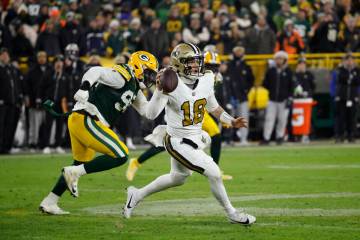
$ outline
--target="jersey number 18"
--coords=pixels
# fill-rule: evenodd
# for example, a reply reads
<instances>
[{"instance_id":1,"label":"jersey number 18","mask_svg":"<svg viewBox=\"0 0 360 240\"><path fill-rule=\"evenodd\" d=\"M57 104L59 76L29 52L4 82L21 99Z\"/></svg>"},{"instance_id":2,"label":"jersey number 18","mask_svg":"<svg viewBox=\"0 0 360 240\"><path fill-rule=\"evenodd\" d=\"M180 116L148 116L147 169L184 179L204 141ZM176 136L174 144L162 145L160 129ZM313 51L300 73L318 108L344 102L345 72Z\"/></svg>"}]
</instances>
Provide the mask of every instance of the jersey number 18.
<instances>
[{"instance_id":1,"label":"jersey number 18","mask_svg":"<svg viewBox=\"0 0 360 240\"><path fill-rule=\"evenodd\" d=\"M182 123L184 127L187 126L195 124L197 124L203 121L205 109L205 106L207 102L205 98L203 98L195 101L193 107L193 119L191 119L190 112L190 102L188 101L184 102L181 106L181 110L183 111L184 117Z\"/></svg>"}]
</instances>

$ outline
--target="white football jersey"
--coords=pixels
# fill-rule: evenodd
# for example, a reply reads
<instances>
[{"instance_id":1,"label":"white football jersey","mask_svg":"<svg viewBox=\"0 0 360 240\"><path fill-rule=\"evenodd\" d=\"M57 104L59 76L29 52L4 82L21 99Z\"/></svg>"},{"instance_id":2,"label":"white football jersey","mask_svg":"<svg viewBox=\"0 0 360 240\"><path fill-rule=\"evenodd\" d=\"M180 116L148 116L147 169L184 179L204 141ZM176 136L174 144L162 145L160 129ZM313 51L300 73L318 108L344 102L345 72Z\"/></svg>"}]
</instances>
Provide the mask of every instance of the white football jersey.
<instances>
[{"instance_id":1,"label":"white football jersey","mask_svg":"<svg viewBox=\"0 0 360 240\"><path fill-rule=\"evenodd\" d=\"M216 109L218 105L214 95L214 74L208 70L203 77L199 77L198 82L194 87L194 89L189 88L178 75L178 86L174 91L168 94L168 101L165 108L165 116L167 124L167 131L170 136L183 138L201 134L205 108L210 112Z\"/></svg>"}]
</instances>

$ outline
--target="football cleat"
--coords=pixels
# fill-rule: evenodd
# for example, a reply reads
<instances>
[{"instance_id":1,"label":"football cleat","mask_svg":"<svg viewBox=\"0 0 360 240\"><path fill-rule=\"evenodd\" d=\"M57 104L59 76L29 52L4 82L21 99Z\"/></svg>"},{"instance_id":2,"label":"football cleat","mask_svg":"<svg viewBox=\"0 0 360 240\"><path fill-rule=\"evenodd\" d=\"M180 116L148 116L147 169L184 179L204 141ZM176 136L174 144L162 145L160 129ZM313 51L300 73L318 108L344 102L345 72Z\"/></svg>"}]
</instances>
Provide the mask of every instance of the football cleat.
<instances>
[{"instance_id":1,"label":"football cleat","mask_svg":"<svg viewBox=\"0 0 360 240\"><path fill-rule=\"evenodd\" d=\"M64 167L62 171L64 177L68 188L71 193L72 196L77 197L79 196L78 187L78 182L80 175L77 171L74 170L74 166L67 166L69 167Z\"/></svg>"},{"instance_id":2,"label":"football cleat","mask_svg":"<svg viewBox=\"0 0 360 240\"><path fill-rule=\"evenodd\" d=\"M221 175L223 181L224 180L232 180L233 178L233 176L224 174Z\"/></svg>"},{"instance_id":3,"label":"football cleat","mask_svg":"<svg viewBox=\"0 0 360 240\"><path fill-rule=\"evenodd\" d=\"M256 217L246 213L242 212L235 211L234 213L228 215L228 220L229 218L230 223L239 224L246 225L244 226L250 225L256 222Z\"/></svg>"},{"instance_id":4,"label":"football cleat","mask_svg":"<svg viewBox=\"0 0 360 240\"><path fill-rule=\"evenodd\" d=\"M65 211L58 206L57 203L51 203L45 198L40 204L39 209L41 212L46 213L52 215L64 215L71 214L67 211Z\"/></svg>"},{"instance_id":5,"label":"football cleat","mask_svg":"<svg viewBox=\"0 0 360 240\"><path fill-rule=\"evenodd\" d=\"M123 208L123 214L125 218L129 219L131 216L133 210L137 204L138 204L139 200L137 196L137 191L138 189L132 186L131 186L127 188L127 200Z\"/></svg>"},{"instance_id":6,"label":"football cleat","mask_svg":"<svg viewBox=\"0 0 360 240\"><path fill-rule=\"evenodd\" d=\"M137 159L135 158L131 158L129 162L129 164L126 172L126 176L128 180L128 181L132 181L134 178L137 171L140 166L140 165Z\"/></svg>"}]
</instances>

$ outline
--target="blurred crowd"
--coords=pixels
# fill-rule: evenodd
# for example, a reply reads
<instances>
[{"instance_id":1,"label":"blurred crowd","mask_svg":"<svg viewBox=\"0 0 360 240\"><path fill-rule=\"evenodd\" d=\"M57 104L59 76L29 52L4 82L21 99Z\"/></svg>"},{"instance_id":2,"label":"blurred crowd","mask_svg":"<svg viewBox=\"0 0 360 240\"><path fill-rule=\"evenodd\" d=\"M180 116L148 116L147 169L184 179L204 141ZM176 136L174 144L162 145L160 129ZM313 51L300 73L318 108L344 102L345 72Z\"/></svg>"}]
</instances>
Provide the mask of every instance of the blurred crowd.
<instances>
[{"instance_id":1,"label":"blurred crowd","mask_svg":"<svg viewBox=\"0 0 360 240\"><path fill-rule=\"evenodd\" d=\"M245 54L274 54L274 61L269 67L264 77L263 87L269 92L269 101L263 123L262 144L269 144L275 127L275 139L279 145L284 141L286 129L291 122L291 102L294 96L311 97L315 90L314 77L306 67L306 59L300 58L294 71L287 66L288 54L305 53L360 52L360 1L342 0L335 1L327 0L254 1L250 0L197 0L185 1L165 0L161 1L145 0L126 1L120 0L62 0L55 1L27 0L2 0L0 15L0 153L10 153L14 143L19 146L26 146L32 149L41 149L45 154L54 150L61 153L69 144L66 128L66 119L54 117L42 109L41 103L48 98L55 102L55 109L66 113L74 104L73 96L80 84L83 73L92 66L100 66L100 57L114 58L114 63L126 63L130 52L141 50L149 51L157 57L162 66L169 65L169 54L175 45L183 41L194 43L203 49L211 44L217 53L230 56L230 61L220 64L219 69L223 80L217 87L218 99L235 115L249 116L248 95L254 84L254 75L250 67L244 60ZM355 119L358 100L359 72L355 65L351 54L347 54L337 72L337 85L334 98L339 119L336 123L335 138L341 143L346 137L350 141L354 140ZM119 121L118 132L125 137L128 147L134 148L132 138L145 134L138 129L140 119L131 108ZM224 138L230 141L237 137L243 145L247 145L248 132L244 129L238 132L224 131ZM23 137L15 137L15 131L22 127L25 133ZM28 70L20 72L19 64L26 64ZM89 57L86 63L79 59L83 56Z\"/></svg>"}]
</instances>

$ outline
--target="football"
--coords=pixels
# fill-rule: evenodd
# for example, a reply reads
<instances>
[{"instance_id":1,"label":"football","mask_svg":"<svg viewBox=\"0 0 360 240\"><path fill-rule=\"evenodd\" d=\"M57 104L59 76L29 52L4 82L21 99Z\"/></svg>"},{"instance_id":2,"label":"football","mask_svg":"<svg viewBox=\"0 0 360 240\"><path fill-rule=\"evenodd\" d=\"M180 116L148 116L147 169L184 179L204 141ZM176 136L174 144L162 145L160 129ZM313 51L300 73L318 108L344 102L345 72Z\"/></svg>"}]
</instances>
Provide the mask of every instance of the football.
<instances>
[{"instance_id":1,"label":"football","mask_svg":"<svg viewBox=\"0 0 360 240\"><path fill-rule=\"evenodd\" d=\"M175 90L178 84L178 78L176 73L173 69L169 68L165 69L160 78L160 85L164 93L170 93Z\"/></svg>"}]
</instances>

